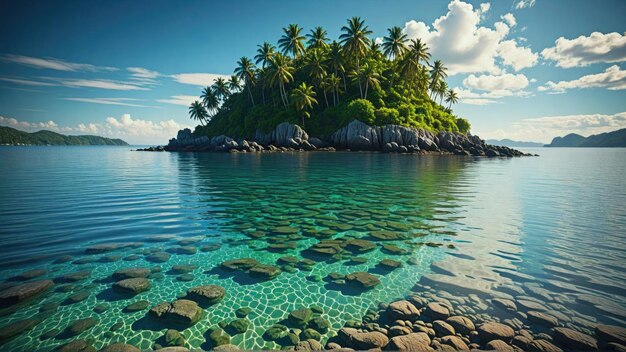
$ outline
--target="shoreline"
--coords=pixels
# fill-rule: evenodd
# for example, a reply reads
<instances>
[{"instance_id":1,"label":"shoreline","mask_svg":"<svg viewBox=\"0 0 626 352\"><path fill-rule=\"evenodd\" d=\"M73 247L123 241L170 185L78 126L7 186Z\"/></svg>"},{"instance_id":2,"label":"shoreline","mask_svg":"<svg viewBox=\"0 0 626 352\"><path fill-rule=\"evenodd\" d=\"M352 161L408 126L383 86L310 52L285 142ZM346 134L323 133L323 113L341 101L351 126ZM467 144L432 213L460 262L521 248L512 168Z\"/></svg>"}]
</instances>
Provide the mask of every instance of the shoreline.
<instances>
[{"instance_id":1,"label":"shoreline","mask_svg":"<svg viewBox=\"0 0 626 352\"><path fill-rule=\"evenodd\" d=\"M431 155L455 155L464 156L507 157L534 156L515 149L503 146L488 145L477 136L441 131L436 134L430 131L396 125L370 126L358 120L353 120L351 123L332 134L321 138L311 137L299 126L284 122L280 124L271 132L265 134L257 131L252 139L236 139L222 135L210 138L206 136L194 137L189 129L179 131L177 137L170 140L168 145L136 149L140 151L161 152L244 152L283 152L324 151L333 152L338 150L349 151L368 151L388 153Z\"/></svg>"}]
</instances>

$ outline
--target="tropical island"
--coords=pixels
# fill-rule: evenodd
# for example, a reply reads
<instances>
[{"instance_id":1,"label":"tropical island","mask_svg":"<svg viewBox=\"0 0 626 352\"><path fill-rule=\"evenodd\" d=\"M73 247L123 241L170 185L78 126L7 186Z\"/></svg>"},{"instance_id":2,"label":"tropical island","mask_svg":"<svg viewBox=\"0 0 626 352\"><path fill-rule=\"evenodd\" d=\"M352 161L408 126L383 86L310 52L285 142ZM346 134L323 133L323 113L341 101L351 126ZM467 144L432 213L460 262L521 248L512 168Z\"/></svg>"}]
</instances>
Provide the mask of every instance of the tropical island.
<instances>
[{"instance_id":1,"label":"tropical island","mask_svg":"<svg viewBox=\"0 0 626 352\"><path fill-rule=\"evenodd\" d=\"M184 129L166 147L150 148L146 150L195 151L255 151L284 149L319 150L349 149L354 150L379 150L391 152L445 152L463 155L511 156L523 154L506 147L488 146L479 137L468 134L471 126L467 119L454 115L452 107L458 100L457 93L446 84L447 68L443 62L432 58L427 45L419 39L409 40L400 27L391 27L380 43L368 37L372 32L360 17L352 17L342 29L338 40L331 41L322 27L316 27L305 35L302 27L292 23L284 28L276 46L267 41L259 45L254 57L240 57L231 79L219 78L204 89L200 97L189 108L189 116L200 123L193 132Z\"/></svg>"},{"instance_id":2,"label":"tropical island","mask_svg":"<svg viewBox=\"0 0 626 352\"><path fill-rule=\"evenodd\" d=\"M614 131L603 133L586 137L573 133L567 135L562 137L555 137L550 144L545 145L545 147L626 147L626 129L622 129Z\"/></svg>"},{"instance_id":3,"label":"tropical island","mask_svg":"<svg viewBox=\"0 0 626 352\"><path fill-rule=\"evenodd\" d=\"M88 135L65 135L46 130L30 133L7 127L0 126L0 145L56 145L75 146L98 145L109 145L124 146L129 144L121 139L112 139L98 136Z\"/></svg>"}]
</instances>

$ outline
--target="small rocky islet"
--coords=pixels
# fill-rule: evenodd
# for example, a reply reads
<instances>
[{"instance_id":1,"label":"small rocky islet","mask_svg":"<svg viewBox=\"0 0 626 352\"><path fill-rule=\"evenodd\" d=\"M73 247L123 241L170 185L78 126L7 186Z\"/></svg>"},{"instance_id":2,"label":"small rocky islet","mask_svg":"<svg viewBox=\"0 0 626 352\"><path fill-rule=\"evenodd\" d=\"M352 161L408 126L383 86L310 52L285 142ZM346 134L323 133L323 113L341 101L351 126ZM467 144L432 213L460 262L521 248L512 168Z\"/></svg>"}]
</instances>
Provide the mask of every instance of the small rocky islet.
<instances>
[{"instance_id":1,"label":"small rocky islet","mask_svg":"<svg viewBox=\"0 0 626 352\"><path fill-rule=\"evenodd\" d=\"M163 235L147 236L142 242L96 244L85 247L82 254L53 259L51 265L10 273L0 290L1 315L0 342L3 349L12 350L23 344L36 349L67 351L131 351L150 349L206 349L225 350L248 349L361 349L406 350L454 349L563 351L587 349L619 349L626 345L626 331L619 323L599 322L589 314L589 309L610 309L610 304L592 297L555 292L526 278L518 284L499 287L489 294L457 292L442 282L413 272L425 264L436 272L446 272L445 267L434 263L434 258L442 259L451 254L463 257L455 245L456 235L422 220L415 220L408 204L400 210L390 211L384 202L381 207L327 203L328 209L321 210L317 203L304 200L282 210L274 208L246 213L233 209L219 229L204 236L183 237ZM251 297L291 297L283 308L272 310ZM259 200L240 193L241 198L253 203ZM192 281L179 281L179 276L193 275Z\"/></svg>"}]
</instances>

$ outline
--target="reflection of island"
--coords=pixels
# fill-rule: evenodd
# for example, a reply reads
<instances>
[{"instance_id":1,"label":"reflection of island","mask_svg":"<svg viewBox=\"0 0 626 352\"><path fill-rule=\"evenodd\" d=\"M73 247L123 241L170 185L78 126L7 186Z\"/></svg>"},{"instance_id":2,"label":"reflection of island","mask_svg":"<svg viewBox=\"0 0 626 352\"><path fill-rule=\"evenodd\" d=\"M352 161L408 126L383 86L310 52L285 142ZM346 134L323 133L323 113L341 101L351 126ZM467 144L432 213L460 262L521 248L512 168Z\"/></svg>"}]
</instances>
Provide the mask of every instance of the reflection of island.
<instances>
[{"instance_id":1,"label":"reflection of island","mask_svg":"<svg viewBox=\"0 0 626 352\"><path fill-rule=\"evenodd\" d=\"M44 130L32 133L21 131L8 127L4 127L0 126L0 145L70 145L74 146L89 145L129 145L121 139L112 139L98 136L86 135L64 135L50 131Z\"/></svg>"},{"instance_id":2,"label":"reflection of island","mask_svg":"<svg viewBox=\"0 0 626 352\"><path fill-rule=\"evenodd\" d=\"M550 144L544 146L547 147L626 147L626 128L616 131L583 137L583 136L573 133L567 135L563 137L555 137Z\"/></svg>"}]
</instances>

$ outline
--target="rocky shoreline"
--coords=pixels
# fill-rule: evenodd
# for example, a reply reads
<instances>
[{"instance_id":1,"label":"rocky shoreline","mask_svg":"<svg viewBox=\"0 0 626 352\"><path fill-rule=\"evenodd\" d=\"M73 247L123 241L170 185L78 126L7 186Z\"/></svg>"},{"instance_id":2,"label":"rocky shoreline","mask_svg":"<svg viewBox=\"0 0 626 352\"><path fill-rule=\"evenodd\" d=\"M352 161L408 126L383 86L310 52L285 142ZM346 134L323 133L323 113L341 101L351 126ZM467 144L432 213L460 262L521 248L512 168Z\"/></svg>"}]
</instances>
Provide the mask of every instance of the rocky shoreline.
<instances>
[{"instance_id":1,"label":"rocky shoreline","mask_svg":"<svg viewBox=\"0 0 626 352\"><path fill-rule=\"evenodd\" d=\"M355 151L378 151L386 153L405 153L472 156L503 157L532 156L514 149L502 146L489 145L477 136L469 134L460 134L442 131L436 134L430 131L396 125L370 126L358 120L354 121L325 138L311 137L299 126L287 123L280 123L271 133L262 133L258 130L252 139L236 139L223 135L210 138L206 136L194 138L190 129L185 129L178 132L177 137L170 140L168 145L138 149L138 151L202 152L278 152L301 151L334 151L338 150Z\"/></svg>"}]
</instances>

